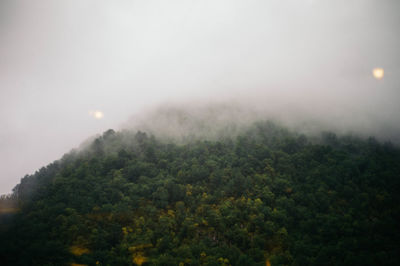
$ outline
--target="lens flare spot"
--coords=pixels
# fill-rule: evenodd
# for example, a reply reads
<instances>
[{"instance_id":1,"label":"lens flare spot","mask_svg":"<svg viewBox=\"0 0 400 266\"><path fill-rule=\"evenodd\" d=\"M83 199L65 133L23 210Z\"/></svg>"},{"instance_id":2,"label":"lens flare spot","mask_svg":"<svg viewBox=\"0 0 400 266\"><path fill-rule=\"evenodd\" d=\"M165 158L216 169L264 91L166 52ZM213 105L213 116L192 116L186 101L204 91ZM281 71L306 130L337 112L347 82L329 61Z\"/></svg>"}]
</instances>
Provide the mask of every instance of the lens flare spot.
<instances>
[{"instance_id":1,"label":"lens flare spot","mask_svg":"<svg viewBox=\"0 0 400 266\"><path fill-rule=\"evenodd\" d=\"M383 79L384 75L384 69L382 68L374 68L372 71L372 73L375 79L379 80Z\"/></svg>"},{"instance_id":2,"label":"lens flare spot","mask_svg":"<svg viewBox=\"0 0 400 266\"><path fill-rule=\"evenodd\" d=\"M102 111L96 110L94 111L89 111L89 115L96 119L102 119L104 117L104 113Z\"/></svg>"}]
</instances>

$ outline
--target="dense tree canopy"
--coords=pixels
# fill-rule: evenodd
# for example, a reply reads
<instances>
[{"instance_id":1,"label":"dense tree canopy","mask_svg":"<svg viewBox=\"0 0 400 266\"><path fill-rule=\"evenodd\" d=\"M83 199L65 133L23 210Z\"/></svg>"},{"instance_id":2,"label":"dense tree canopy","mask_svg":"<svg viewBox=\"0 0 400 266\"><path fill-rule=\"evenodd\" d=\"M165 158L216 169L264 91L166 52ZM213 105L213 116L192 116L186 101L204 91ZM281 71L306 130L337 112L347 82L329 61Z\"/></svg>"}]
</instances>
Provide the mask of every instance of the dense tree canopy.
<instances>
[{"instance_id":1,"label":"dense tree canopy","mask_svg":"<svg viewBox=\"0 0 400 266\"><path fill-rule=\"evenodd\" d=\"M259 122L238 136L213 140L197 140L183 143L165 142L141 132L133 133L108 131L93 141L87 148L67 154L61 159L22 179L10 197L2 197L1 203L17 202L18 211L0 220L2 228L0 232L0 260L3 265L285 265L400 265L400 204L400 149L389 143L380 143L373 138L365 139L350 136L338 137L332 133L324 133L321 137L312 139L269 122Z\"/></svg>"}]
</instances>

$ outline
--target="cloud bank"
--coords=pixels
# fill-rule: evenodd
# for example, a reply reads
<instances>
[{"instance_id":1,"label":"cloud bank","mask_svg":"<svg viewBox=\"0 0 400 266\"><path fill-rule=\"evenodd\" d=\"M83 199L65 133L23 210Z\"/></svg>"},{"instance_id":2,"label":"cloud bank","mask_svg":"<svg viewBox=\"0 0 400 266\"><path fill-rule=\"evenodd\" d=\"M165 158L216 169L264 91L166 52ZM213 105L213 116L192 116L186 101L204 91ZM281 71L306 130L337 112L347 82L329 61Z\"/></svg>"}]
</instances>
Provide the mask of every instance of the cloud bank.
<instances>
[{"instance_id":1,"label":"cloud bank","mask_svg":"<svg viewBox=\"0 0 400 266\"><path fill-rule=\"evenodd\" d=\"M0 176L0 193L8 193L21 177L56 159L87 137L111 128L118 128L134 114L138 117L146 110L161 103L193 104L204 102L238 103L248 109L256 109L288 121L305 121L311 126L318 123L330 129L361 132L366 135L378 135L384 138L396 139L400 131L400 91L400 38L398 33L400 2L396 0L323 0L319 1L303 0L206 0L202 1L170 0L127 1L81 0L56 1L2 0L0 4L0 154L2 172ZM373 68L384 68L384 77L380 80L373 78ZM88 113L93 110L103 112L104 118L98 119Z\"/></svg>"}]
</instances>

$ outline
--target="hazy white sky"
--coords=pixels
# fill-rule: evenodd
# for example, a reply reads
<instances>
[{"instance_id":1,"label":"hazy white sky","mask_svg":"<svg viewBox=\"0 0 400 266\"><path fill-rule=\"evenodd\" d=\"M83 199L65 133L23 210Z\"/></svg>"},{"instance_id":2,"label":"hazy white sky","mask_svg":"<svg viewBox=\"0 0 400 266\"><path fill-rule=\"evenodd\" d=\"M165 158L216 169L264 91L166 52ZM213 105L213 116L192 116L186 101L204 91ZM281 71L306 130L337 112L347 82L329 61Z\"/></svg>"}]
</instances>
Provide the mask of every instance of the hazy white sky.
<instances>
[{"instance_id":1,"label":"hazy white sky","mask_svg":"<svg viewBox=\"0 0 400 266\"><path fill-rule=\"evenodd\" d=\"M112 0L0 0L0 194L9 192L20 178L57 159L88 137L110 128L117 128L132 115L161 102L173 102L244 99L253 105L271 106L271 112L300 113L307 117L361 129L391 137L400 132L400 35L400 0L202 0L158 1ZM384 67L385 75L382 80L373 79L372 72L373 67ZM104 113L103 119L96 119L88 112L98 110Z\"/></svg>"}]
</instances>

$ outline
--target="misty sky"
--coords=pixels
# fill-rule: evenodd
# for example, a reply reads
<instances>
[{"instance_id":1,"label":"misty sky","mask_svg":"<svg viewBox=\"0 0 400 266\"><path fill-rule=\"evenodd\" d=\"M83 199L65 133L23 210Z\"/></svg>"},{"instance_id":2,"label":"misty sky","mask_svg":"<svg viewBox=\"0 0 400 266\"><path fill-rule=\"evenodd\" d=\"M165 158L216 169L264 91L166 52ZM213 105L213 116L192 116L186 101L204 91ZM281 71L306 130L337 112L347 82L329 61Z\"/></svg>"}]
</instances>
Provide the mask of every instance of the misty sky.
<instances>
[{"instance_id":1,"label":"misty sky","mask_svg":"<svg viewBox=\"0 0 400 266\"><path fill-rule=\"evenodd\" d=\"M133 115L165 102L234 101L260 107L278 115L318 121L394 139L400 131L400 0L215 0L181 1L89 0L0 0L0 194L7 193L18 183L20 178L57 159L89 137L110 128L117 129ZM373 79L372 70L379 66L385 70L383 80Z\"/></svg>"}]
</instances>

